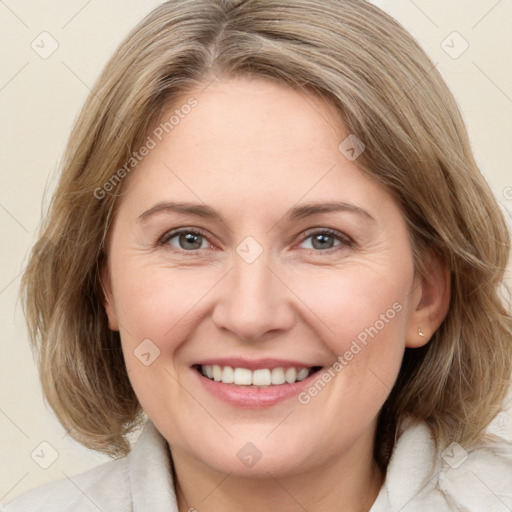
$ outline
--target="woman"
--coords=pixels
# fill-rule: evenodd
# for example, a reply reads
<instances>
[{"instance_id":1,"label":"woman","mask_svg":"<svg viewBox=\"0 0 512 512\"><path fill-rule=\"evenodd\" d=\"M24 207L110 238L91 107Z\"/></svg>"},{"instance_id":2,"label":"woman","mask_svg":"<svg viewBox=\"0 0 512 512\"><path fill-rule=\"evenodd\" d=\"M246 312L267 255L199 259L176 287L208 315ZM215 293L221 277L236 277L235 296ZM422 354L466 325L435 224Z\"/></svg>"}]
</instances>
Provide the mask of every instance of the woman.
<instances>
[{"instance_id":1,"label":"woman","mask_svg":"<svg viewBox=\"0 0 512 512\"><path fill-rule=\"evenodd\" d=\"M157 7L124 41L99 78L71 135L58 187L23 280L26 312L46 397L63 425L84 445L117 458L84 474L44 485L13 500L4 510L310 511L512 510L512 440L507 393L511 376L512 332L510 313L501 294L510 241L504 219L473 158L464 125L452 95L426 55L399 24L377 8L360 0L231 1L175 0ZM126 436L144 423L143 433L131 451Z\"/></svg>"}]
</instances>

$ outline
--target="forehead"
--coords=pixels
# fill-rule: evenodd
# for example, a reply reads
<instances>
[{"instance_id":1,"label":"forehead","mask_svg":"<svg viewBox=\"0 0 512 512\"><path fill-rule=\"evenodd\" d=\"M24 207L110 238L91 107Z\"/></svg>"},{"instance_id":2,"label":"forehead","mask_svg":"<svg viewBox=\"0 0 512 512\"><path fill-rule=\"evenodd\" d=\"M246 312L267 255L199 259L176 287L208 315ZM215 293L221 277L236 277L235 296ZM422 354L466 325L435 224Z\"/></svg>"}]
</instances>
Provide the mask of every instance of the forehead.
<instances>
[{"instance_id":1,"label":"forehead","mask_svg":"<svg viewBox=\"0 0 512 512\"><path fill-rule=\"evenodd\" d=\"M232 206L238 213L262 211L262 206L287 207L302 200L317 200L332 201L349 199L357 204L381 201L386 193L359 170L356 161L350 161L338 148L348 135L337 109L321 98L276 82L260 79L238 78L211 83L204 89L192 90L173 101L148 133L155 145L142 160L128 181L123 200L150 203L167 200L205 201L217 208ZM183 106L193 104L193 108Z\"/></svg>"}]
</instances>

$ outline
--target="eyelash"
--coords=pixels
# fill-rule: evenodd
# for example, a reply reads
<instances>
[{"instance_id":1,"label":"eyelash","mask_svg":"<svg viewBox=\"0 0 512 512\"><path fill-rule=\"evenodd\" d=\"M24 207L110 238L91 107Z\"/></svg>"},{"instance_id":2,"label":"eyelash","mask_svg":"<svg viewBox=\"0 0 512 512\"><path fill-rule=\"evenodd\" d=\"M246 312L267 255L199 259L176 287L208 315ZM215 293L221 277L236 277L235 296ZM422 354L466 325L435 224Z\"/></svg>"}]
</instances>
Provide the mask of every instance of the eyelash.
<instances>
[{"instance_id":1,"label":"eyelash","mask_svg":"<svg viewBox=\"0 0 512 512\"><path fill-rule=\"evenodd\" d=\"M335 237L341 243L337 246L325 250L305 249L309 251L320 254L331 254L345 247L351 248L355 247L355 242L348 236L338 231L327 228L313 228L303 233L299 242L300 244L314 235L327 235ZM163 235L158 244L158 245L163 246L167 245L170 240L181 234L191 234L203 236L208 241L208 234L197 228L178 228L180 229L173 230ZM188 250L172 247L173 250L193 255L199 254L204 249Z\"/></svg>"}]
</instances>

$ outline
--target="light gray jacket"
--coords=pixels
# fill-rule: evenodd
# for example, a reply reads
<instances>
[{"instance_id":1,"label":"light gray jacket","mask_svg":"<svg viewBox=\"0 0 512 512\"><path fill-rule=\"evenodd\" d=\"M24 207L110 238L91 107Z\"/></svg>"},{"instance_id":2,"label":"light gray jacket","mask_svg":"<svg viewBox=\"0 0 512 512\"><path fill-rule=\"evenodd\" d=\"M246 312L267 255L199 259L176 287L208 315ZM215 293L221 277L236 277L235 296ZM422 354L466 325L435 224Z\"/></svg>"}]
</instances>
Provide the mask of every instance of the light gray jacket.
<instances>
[{"instance_id":1,"label":"light gray jacket","mask_svg":"<svg viewBox=\"0 0 512 512\"><path fill-rule=\"evenodd\" d=\"M401 435L395 447L388 469L385 482L370 512L441 512L450 511L473 512L512 512L512 415L510 410L497 415L487 431L496 435L499 443L495 445L486 444L468 453L458 444L449 445L440 458L435 456L434 445L427 427L423 424L410 422ZM0 509L4 512L178 512L169 456L166 441L150 420L127 457L110 461L79 475L45 484L22 494Z\"/></svg>"}]
</instances>

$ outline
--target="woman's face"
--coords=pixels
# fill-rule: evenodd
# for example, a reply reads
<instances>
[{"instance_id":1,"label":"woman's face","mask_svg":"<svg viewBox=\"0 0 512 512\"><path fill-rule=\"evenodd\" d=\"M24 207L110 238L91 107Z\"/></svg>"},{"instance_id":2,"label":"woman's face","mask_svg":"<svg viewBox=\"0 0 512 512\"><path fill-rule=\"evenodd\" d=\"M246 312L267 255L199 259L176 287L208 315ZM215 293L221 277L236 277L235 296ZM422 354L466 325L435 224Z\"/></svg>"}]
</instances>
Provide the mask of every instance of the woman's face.
<instances>
[{"instance_id":1,"label":"woman's face","mask_svg":"<svg viewBox=\"0 0 512 512\"><path fill-rule=\"evenodd\" d=\"M418 318L423 284L414 277L412 255L405 220L390 195L357 168L357 147L341 124L334 108L321 100L276 83L257 79L222 80L182 97L163 116L162 123L175 116L171 124L152 127L143 158L126 181L108 242L107 310L111 329L119 329L129 378L144 410L167 440L174 451L220 472L244 475L284 475L317 467L343 454L358 460L371 454L377 415L396 380L405 346L419 346L430 336L418 337ZM323 369L292 384L318 366ZM337 204L337 209L318 207Z\"/></svg>"}]
</instances>

